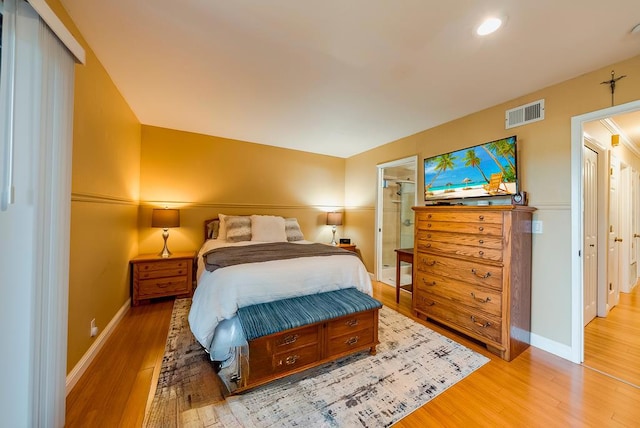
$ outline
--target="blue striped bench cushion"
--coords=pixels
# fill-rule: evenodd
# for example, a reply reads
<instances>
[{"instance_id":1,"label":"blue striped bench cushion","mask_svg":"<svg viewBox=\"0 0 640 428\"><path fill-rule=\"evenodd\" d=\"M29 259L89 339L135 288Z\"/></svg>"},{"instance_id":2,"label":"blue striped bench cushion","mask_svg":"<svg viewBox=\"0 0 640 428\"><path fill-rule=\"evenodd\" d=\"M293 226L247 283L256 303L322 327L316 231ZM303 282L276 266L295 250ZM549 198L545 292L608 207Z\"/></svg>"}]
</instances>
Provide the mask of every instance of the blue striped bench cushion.
<instances>
[{"instance_id":1,"label":"blue striped bench cushion","mask_svg":"<svg viewBox=\"0 0 640 428\"><path fill-rule=\"evenodd\" d=\"M340 290L286 299L244 307L239 309L237 314L248 341L249 340L286 330L354 313L382 307L381 303L368 295L361 292L354 288Z\"/></svg>"}]
</instances>

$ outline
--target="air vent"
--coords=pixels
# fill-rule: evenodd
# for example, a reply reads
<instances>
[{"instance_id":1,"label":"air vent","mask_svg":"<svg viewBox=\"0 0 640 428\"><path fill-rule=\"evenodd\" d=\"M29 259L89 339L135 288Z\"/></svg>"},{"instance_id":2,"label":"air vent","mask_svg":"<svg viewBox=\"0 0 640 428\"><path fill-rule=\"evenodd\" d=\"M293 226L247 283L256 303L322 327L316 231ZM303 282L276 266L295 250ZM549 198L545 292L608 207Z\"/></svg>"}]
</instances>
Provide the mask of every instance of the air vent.
<instances>
[{"instance_id":1,"label":"air vent","mask_svg":"<svg viewBox=\"0 0 640 428\"><path fill-rule=\"evenodd\" d=\"M507 129L530 123L542 120L544 119L544 99L527 104L506 111L505 122L505 128Z\"/></svg>"}]
</instances>

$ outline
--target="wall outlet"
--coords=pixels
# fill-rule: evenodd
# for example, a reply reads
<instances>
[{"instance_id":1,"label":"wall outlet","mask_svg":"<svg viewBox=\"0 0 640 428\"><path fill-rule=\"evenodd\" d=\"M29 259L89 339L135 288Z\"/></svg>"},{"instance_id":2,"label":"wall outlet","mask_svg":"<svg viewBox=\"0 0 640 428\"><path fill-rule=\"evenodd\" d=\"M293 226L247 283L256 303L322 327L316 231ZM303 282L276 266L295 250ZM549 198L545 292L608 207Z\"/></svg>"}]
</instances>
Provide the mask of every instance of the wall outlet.
<instances>
[{"instance_id":1,"label":"wall outlet","mask_svg":"<svg viewBox=\"0 0 640 428\"><path fill-rule=\"evenodd\" d=\"M537 234L542 234L543 232L543 222L539 220L535 221L532 221L532 233Z\"/></svg>"},{"instance_id":2,"label":"wall outlet","mask_svg":"<svg viewBox=\"0 0 640 428\"><path fill-rule=\"evenodd\" d=\"M98 327L96 326L96 322L95 318L91 320L90 331L90 336L93 337L97 336L98 332Z\"/></svg>"}]
</instances>

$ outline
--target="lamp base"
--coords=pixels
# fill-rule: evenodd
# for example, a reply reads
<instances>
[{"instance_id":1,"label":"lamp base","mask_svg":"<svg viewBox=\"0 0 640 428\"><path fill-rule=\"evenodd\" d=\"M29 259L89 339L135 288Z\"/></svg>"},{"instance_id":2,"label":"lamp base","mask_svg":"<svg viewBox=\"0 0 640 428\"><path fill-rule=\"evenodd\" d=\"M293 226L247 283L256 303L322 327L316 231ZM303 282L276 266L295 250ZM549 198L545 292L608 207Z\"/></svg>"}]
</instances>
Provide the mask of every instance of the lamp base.
<instances>
[{"instance_id":1,"label":"lamp base","mask_svg":"<svg viewBox=\"0 0 640 428\"><path fill-rule=\"evenodd\" d=\"M336 226L333 226L332 229L333 235L331 243L331 245L337 246L338 245L335 238L336 230Z\"/></svg>"},{"instance_id":2,"label":"lamp base","mask_svg":"<svg viewBox=\"0 0 640 428\"><path fill-rule=\"evenodd\" d=\"M168 229L163 229L163 233L164 245L163 250L157 255L165 258L169 258L172 254L168 249L167 243L168 235L169 237Z\"/></svg>"}]
</instances>

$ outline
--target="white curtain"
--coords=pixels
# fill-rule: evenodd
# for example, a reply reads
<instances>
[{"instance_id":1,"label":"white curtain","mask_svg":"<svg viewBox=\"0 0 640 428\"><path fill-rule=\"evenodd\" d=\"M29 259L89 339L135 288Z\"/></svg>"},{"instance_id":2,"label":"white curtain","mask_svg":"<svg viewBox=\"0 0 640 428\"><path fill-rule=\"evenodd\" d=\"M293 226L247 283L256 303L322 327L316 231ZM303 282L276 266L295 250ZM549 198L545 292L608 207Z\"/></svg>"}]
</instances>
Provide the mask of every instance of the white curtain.
<instances>
[{"instance_id":1,"label":"white curtain","mask_svg":"<svg viewBox=\"0 0 640 428\"><path fill-rule=\"evenodd\" d=\"M60 427L64 426L67 332L69 241L74 65L74 58L29 4L23 0L4 0L3 23L11 23L2 29L15 33L3 38L0 113L0 163L3 180L3 192L11 194L0 211L0 342L3 348L0 359L0 410L2 425L20 427ZM14 79L5 79L5 70L14 67ZM15 39L15 63L10 54Z\"/></svg>"}]
</instances>

